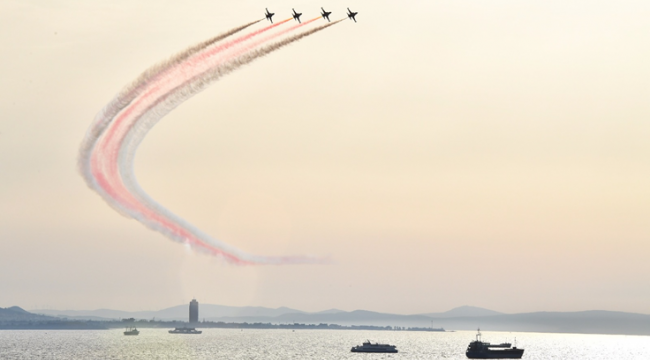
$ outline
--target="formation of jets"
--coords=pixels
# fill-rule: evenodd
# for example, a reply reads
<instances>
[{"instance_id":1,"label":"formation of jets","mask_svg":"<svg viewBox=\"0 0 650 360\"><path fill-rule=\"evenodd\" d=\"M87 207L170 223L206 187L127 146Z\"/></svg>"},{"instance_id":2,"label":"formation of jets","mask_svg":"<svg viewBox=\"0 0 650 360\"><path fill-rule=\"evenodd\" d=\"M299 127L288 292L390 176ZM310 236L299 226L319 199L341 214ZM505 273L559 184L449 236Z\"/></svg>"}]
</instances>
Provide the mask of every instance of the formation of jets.
<instances>
[{"instance_id":1,"label":"formation of jets","mask_svg":"<svg viewBox=\"0 0 650 360\"><path fill-rule=\"evenodd\" d=\"M292 15L294 20L296 20L300 23L301 23L300 18L300 17L302 14L303 13L298 13L292 8L293 13Z\"/></svg>"},{"instance_id":2,"label":"formation of jets","mask_svg":"<svg viewBox=\"0 0 650 360\"><path fill-rule=\"evenodd\" d=\"M321 6L322 13L321 11L321 16L329 22L330 22L329 15L332 13L330 12L326 12Z\"/></svg>"},{"instance_id":3,"label":"formation of jets","mask_svg":"<svg viewBox=\"0 0 650 360\"><path fill-rule=\"evenodd\" d=\"M348 8L347 7L348 12L347 14L348 18L354 20L356 24L356 21L355 16L359 13L357 12L353 12Z\"/></svg>"},{"instance_id":4,"label":"formation of jets","mask_svg":"<svg viewBox=\"0 0 650 360\"><path fill-rule=\"evenodd\" d=\"M332 12L328 12L326 11L321 7L322 13L321 11L321 16L329 22L330 22L330 18L329 17ZM300 17L303 13L298 13L292 8L293 13L291 14L294 20L299 21L297 22L301 23ZM353 12L348 8L347 7L348 12L347 14L348 18L355 21L356 23L356 19L355 16L359 13L357 12ZM266 8L265 16L267 20L269 20L272 24L273 22L272 17L276 14L274 13L269 12L268 8Z\"/></svg>"},{"instance_id":5,"label":"formation of jets","mask_svg":"<svg viewBox=\"0 0 650 360\"><path fill-rule=\"evenodd\" d=\"M272 18L274 14L275 16L275 13L270 13L268 9L269 8L266 8L266 12L265 15L266 19L270 21L272 23L273 23Z\"/></svg>"}]
</instances>

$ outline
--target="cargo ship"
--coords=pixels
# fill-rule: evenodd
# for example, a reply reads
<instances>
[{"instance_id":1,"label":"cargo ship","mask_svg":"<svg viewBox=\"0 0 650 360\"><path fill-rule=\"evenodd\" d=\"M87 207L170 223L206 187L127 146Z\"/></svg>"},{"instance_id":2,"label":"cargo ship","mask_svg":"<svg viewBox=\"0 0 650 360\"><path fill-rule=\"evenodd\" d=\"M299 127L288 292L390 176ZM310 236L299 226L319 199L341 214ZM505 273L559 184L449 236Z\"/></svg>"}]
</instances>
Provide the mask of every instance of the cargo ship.
<instances>
[{"instance_id":1,"label":"cargo ship","mask_svg":"<svg viewBox=\"0 0 650 360\"><path fill-rule=\"evenodd\" d=\"M467 358L472 359L521 359L525 350L517 348L516 344L512 348L510 343L492 344L482 341L481 337L480 328L476 336L476 340L471 342L468 347L466 353Z\"/></svg>"},{"instance_id":2,"label":"cargo ship","mask_svg":"<svg viewBox=\"0 0 650 360\"><path fill-rule=\"evenodd\" d=\"M374 343L374 344L369 341L365 341L361 346L356 346L351 349L351 352L379 353L397 353L398 351L394 345Z\"/></svg>"}]
</instances>

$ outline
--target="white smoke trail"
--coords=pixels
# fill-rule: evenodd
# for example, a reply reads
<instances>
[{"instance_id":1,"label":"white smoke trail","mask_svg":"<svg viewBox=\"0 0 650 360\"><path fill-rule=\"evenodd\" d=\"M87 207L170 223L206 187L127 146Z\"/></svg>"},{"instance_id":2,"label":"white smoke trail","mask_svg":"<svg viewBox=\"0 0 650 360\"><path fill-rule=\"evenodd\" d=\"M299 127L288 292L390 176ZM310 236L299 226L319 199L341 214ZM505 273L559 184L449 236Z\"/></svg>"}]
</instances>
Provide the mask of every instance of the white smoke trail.
<instances>
[{"instance_id":1,"label":"white smoke trail","mask_svg":"<svg viewBox=\"0 0 650 360\"><path fill-rule=\"evenodd\" d=\"M216 57L237 45L280 25L290 20L285 20L231 40L219 44L214 47L207 48L216 42L252 24L248 24L186 50L178 55L146 72L140 77L141 83L135 83L128 87L98 115L99 120L90 128L88 141L84 141L80 158L80 169L90 187L95 189L115 210L128 217L134 217L138 213L133 208L141 207L141 204L136 204L130 193L114 192L115 188L123 187L122 181L115 174L117 170L117 160L113 161L111 156L119 151L111 145L111 139L128 130L132 123L137 120L138 115L144 114L147 110L148 98L167 92L178 86L180 80L187 77L187 73L197 67L208 69Z\"/></svg>"},{"instance_id":2,"label":"white smoke trail","mask_svg":"<svg viewBox=\"0 0 650 360\"><path fill-rule=\"evenodd\" d=\"M262 20L257 20L247 24L237 27L191 47L148 69L136 79L119 92L96 116L91 126L85 136L80 147L78 161L78 168L88 186L97 191L105 198L107 197L96 183L90 171L90 156L98 140L115 117L138 96L143 92L147 85L161 76L170 69L178 65L191 56L220 41L237 33L257 23ZM113 206L118 211L123 212L120 207Z\"/></svg>"},{"instance_id":3,"label":"white smoke trail","mask_svg":"<svg viewBox=\"0 0 650 360\"><path fill-rule=\"evenodd\" d=\"M183 83L154 101L153 105L135 119L125 136L119 148L118 162L121 179L128 192L144 207L151 212L131 208L117 201L97 184L92 174L90 163L92 155L87 152L81 152L85 155L82 170L85 178L88 173L93 180L91 187L100 192L108 202L122 213L139 221L151 229L159 232L173 240L186 243L190 243L200 250L222 255L227 259L237 263L255 263L272 264L318 262L317 258L303 257L266 257L247 254L229 245L212 238L155 202L139 185L134 175L133 160L138 147L150 129L163 117L179 105L196 94L221 77L257 59L305 37L335 24L334 22L288 38L273 44L249 51L229 61L215 66ZM109 124L119 112L112 111L120 106L125 107L118 97L106 107L112 110L100 112L97 123ZM89 136L96 136L92 143L95 144L106 128L105 125L102 131L89 132ZM143 75L142 79L146 82L152 77ZM143 88L136 84L135 88Z\"/></svg>"}]
</instances>

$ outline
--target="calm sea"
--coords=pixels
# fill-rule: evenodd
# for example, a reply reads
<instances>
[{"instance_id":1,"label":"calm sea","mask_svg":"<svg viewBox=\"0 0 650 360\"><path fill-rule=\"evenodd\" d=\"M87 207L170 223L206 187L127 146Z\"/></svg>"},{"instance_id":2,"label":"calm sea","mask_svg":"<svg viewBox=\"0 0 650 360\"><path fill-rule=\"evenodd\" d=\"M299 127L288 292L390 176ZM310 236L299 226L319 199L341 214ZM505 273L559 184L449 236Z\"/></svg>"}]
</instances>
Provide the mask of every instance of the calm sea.
<instances>
[{"instance_id":1,"label":"calm sea","mask_svg":"<svg viewBox=\"0 0 650 360\"><path fill-rule=\"evenodd\" d=\"M260 330L203 329L203 335L168 334L166 329L141 329L140 336L124 336L121 329L76 331L60 330L0 330L0 359L219 359L448 359L465 359L464 351L467 345L474 337L474 332L452 332L444 333L331 330ZM618 359L625 360L650 359L650 336L636 336L521 333L492 332L485 331L482 339L494 343L513 342L516 335L518 347L526 349L523 359L592 360L602 359L611 360ZM360 345L365 339L393 344L398 348L399 354L363 354L350 352L351 346Z\"/></svg>"}]
</instances>

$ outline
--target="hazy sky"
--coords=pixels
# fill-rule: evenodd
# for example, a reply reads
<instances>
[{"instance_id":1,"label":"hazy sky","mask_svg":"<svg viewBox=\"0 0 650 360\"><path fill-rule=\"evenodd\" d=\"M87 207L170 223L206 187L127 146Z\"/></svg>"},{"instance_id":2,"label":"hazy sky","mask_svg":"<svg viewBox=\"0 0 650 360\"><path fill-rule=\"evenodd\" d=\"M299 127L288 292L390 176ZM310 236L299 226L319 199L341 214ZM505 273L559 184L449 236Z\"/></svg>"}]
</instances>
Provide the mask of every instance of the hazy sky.
<instances>
[{"instance_id":1,"label":"hazy sky","mask_svg":"<svg viewBox=\"0 0 650 360\"><path fill-rule=\"evenodd\" d=\"M0 10L0 307L18 305L26 308L154 310L197 299L204 304L287 306L309 311L363 309L404 314L440 311L467 304L508 312L604 309L650 313L650 1L500 0L368 1L260 1L2 0ZM288 47L225 77L163 119L144 141L136 158L136 174L144 189L166 207L218 239L257 255L329 255L335 263L322 265L239 267L194 253L114 211L86 186L76 170L77 149L94 116L116 93L148 67L189 46L231 28L262 17L265 6L285 19L293 6L311 19L322 5L338 19L348 6L359 13L356 24L348 20Z\"/></svg>"}]
</instances>

